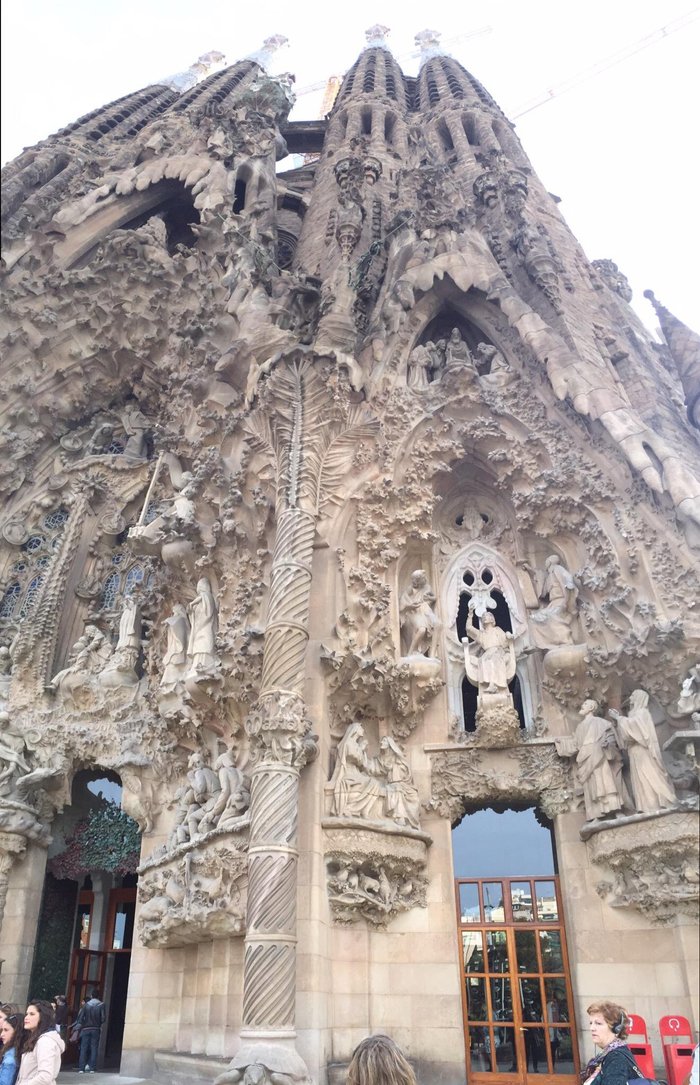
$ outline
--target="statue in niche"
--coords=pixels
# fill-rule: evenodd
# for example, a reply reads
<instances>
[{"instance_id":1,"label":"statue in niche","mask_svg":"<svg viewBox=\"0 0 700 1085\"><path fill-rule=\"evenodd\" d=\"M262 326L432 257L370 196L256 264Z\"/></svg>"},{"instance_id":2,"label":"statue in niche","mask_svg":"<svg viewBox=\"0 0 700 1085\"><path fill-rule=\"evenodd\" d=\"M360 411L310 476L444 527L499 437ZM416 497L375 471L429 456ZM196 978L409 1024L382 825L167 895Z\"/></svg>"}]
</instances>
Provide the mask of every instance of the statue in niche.
<instances>
[{"instance_id":1,"label":"statue in niche","mask_svg":"<svg viewBox=\"0 0 700 1085\"><path fill-rule=\"evenodd\" d=\"M466 629L467 636L463 640L465 652L465 666L467 677L471 684L478 688L480 701L486 696L506 696L513 702L507 686L515 675L516 663L513 634L498 627L493 615L488 610L480 617L481 626L477 629L474 623L475 601L473 596L470 600ZM469 641L473 641L481 650L477 656L470 647Z\"/></svg>"},{"instance_id":2,"label":"statue in niche","mask_svg":"<svg viewBox=\"0 0 700 1085\"><path fill-rule=\"evenodd\" d=\"M238 821L248 808L250 801L250 790L245 776L237 766L233 750L226 750L216 760L213 767L218 776L220 790L214 803L199 823L199 830L202 834L213 829L224 830L237 827Z\"/></svg>"},{"instance_id":3,"label":"statue in niche","mask_svg":"<svg viewBox=\"0 0 700 1085\"><path fill-rule=\"evenodd\" d=\"M202 752L196 751L189 757L187 782L180 791L175 824L168 843L167 850L194 839L202 834L200 826L215 805L220 791L220 784L218 776L206 763Z\"/></svg>"},{"instance_id":4,"label":"statue in niche","mask_svg":"<svg viewBox=\"0 0 700 1085\"><path fill-rule=\"evenodd\" d=\"M407 312L415 306L415 297L412 285L406 280L399 280L387 295L382 311L382 322L386 336L390 336L398 332Z\"/></svg>"},{"instance_id":5,"label":"statue in niche","mask_svg":"<svg viewBox=\"0 0 700 1085\"><path fill-rule=\"evenodd\" d=\"M531 617L533 637L537 647L546 649L575 643L572 630L577 615L578 588L574 577L557 555L551 555L546 559L544 580L539 595L539 600L546 601L547 605L532 613Z\"/></svg>"},{"instance_id":6,"label":"statue in niche","mask_svg":"<svg viewBox=\"0 0 700 1085\"><path fill-rule=\"evenodd\" d=\"M653 719L648 709L649 696L644 690L636 689L630 696L628 713L625 717L615 710L610 710L610 715L615 721L621 746L628 751L631 789L635 809L638 813L649 814L665 808L675 807L677 803L673 788L663 762Z\"/></svg>"},{"instance_id":7,"label":"statue in niche","mask_svg":"<svg viewBox=\"0 0 700 1085\"><path fill-rule=\"evenodd\" d=\"M59 697L73 703L73 707L83 707L82 702L94 679L106 669L112 657L112 649L105 635L94 624L87 624L83 633L74 644L68 656L67 667L57 673L49 684Z\"/></svg>"},{"instance_id":8,"label":"statue in niche","mask_svg":"<svg viewBox=\"0 0 700 1085\"><path fill-rule=\"evenodd\" d=\"M510 366L501 352L494 345L481 342L476 348L477 362L483 366L484 370L480 378L483 383L490 387L504 387L513 381L513 374Z\"/></svg>"},{"instance_id":9,"label":"statue in niche","mask_svg":"<svg viewBox=\"0 0 700 1085\"><path fill-rule=\"evenodd\" d=\"M687 676L682 681L681 690L674 716L691 716L695 713L700 712L700 661L689 668Z\"/></svg>"},{"instance_id":10,"label":"statue in niche","mask_svg":"<svg viewBox=\"0 0 700 1085\"><path fill-rule=\"evenodd\" d=\"M386 736L380 741L380 751L378 757L370 757L362 725L356 721L349 726L337 749L337 761L331 781L332 798L330 811L334 816L389 822L397 826L419 829L419 798L405 754L393 738Z\"/></svg>"},{"instance_id":11,"label":"statue in niche","mask_svg":"<svg viewBox=\"0 0 700 1085\"><path fill-rule=\"evenodd\" d=\"M86 450L86 455L101 455L105 454L105 449L111 445L114 435L114 425L107 422L103 422L96 427L87 444Z\"/></svg>"},{"instance_id":12,"label":"statue in niche","mask_svg":"<svg viewBox=\"0 0 700 1085\"><path fill-rule=\"evenodd\" d=\"M132 685L138 682L136 668L142 644L141 608L133 596L126 596L120 620L118 641L108 665L103 672L99 682L104 685Z\"/></svg>"},{"instance_id":13,"label":"statue in niche","mask_svg":"<svg viewBox=\"0 0 700 1085\"><path fill-rule=\"evenodd\" d=\"M367 751L368 745L361 722L355 722L350 725L338 746L336 765L331 779L332 795L331 811L335 816L362 818L377 820L383 816L385 796L385 788L380 779L381 769L376 760L369 757Z\"/></svg>"},{"instance_id":14,"label":"statue in niche","mask_svg":"<svg viewBox=\"0 0 700 1085\"><path fill-rule=\"evenodd\" d=\"M425 389L429 386L431 369L433 360L427 346L419 344L412 351L409 357L408 362L407 385L415 390Z\"/></svg>"},{"instance_id":15,"label":"statue in niche","mask_svg":"<svg viewBox=\"0 0 700 1085\"><path fill-rule=\"evenodd\" d=\"M573 735L554 739L557 751L562 756L576 758L576 767L578 779L583 791L586 816L589 821L613 818L622 814L625 807L630 808L631 804L622 777L623 759L612 724L596 714L599 708L598 702L591 699L584 702L580 710L581 721Z\"/></svg>"},{"instance_id":16,"label":"statue in niche","mask_svg":"<svg viewBox=\"0 0 700 1085\"><path fill-rule=\"evenodd\" d=\"M187 670L187 650L190 633L190 625L185 606L179 602L173 605L173 612L163 623L167 629L167 641L165 653L163 659L163 673L160 684L161 688L168 689L173 689L179 682L183 681Z\"/></svg>"},{"instance_id":17,"label":"statue in niche","mask_svg":"<svg viewBox=\"0 0 700 1085\"><path fill-rule=\"evenodd\" d=\"M30 773L30 766L25 757L26 747L24 736L22 732L14 729L9 714L3 711L0 715L0 798L7 798L14 795L17 782L19 778Z\"/></svg>"},{"instance_id":18,"label":"statue in niche","mask_svg":"<svg viewBox=\"0 0 700 1085\"><path fill-rule=\"evenodd\" d=\"M122 410L120 417L127 439L123 455L128 458L135 459L145 459L147 448L147 437L151 424L136 404L129 404Z\"/></svg>"},{"instance_id":19,"label":"statue in niche","mask_svg":"<svg viewBox=\"0 0 700 1085\"><path fill-rule=\"evenodd\" d=\"M465 507L461 515L461 522L460 527L470 539L476 539L481 535L486 525L485 519L475 506L470 504Z\"/></svg>"},{"instance_id":20,"label":"statue in niche","mask_svg":"<svg viewBox=\"0 0 700 1085\"><path fill-rule=\"evenodd\" d=\"M431 381L439 380L445 365L445 340L441 340L437 343L428 340L425 345L426 349L431 360Z\"/></svg>"},{"instance_id":21,"label":"statue in niche","mask_svg":"<svg viewBox=\"0 0 700 1085\"><path fill-rule=\"evenodd\" d=\"M218 627L218 615L216 603L208 577L201 577L197 584L197 594L188 607L190 630L187 648L188 677L197 680L202 677L209 677L216 673L220 665L216 647L216 638Z\"/></svg>"},{"instance_id":22,"label":"statue in niche","mask_svg":"<svg viewBox=\"0 0 700 1085\"><path fill-rule=\"evenodd\" d=\"M406 825L416 829L420 828L419 816L420 812L420 803L418 791L413 782L411 770L407 759L395 740L389 736L384 736L380 742L379 765L386 779L386 792L384 816L394 821L399 825Z\"/></svg>"},{"instance_id":23,"label":"statue in niche","mask_svg":"<svg viewBox=\"0 0 700 1085\"><path fill-rule=\"evenodd\" d=\"M467 369L472 371L476 377L476 370L471 353L458 328L454 327L452 330L445 346L445 357L446 369Z\"/></svg>"},{"instance_id":24,"label":"statue in niche","mask_svg":"<svg viewBox=\"0 0 700 1085\"><path fill-rule=\"evenodd\" d=\"M417 654L431 656L435 635L439 622L432 607L436 598L423 569L412 572L410 585L401 595L399 604L402 645L406 656Z\"/></svg>"}]
</instances>

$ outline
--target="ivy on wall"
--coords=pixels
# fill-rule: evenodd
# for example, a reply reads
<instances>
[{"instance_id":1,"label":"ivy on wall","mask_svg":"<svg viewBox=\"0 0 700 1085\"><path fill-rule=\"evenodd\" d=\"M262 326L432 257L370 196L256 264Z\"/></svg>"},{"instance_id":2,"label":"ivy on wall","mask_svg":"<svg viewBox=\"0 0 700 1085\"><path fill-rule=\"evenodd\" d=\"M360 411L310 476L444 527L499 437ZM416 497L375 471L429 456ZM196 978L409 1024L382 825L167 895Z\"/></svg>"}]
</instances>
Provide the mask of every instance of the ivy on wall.
<instances>
[{"instance_id":1,"label":"ivy on wall","mask_svg":"<svg viewBox=\"0 0 700 1085\"><path fill-rule=\"evenodd\" d=\"M30 998L51 1000L57 993L66 993L76 900L78 886L75 881L59 880L48 872L46 877L34 959L28 994Z\"/></svg>"},{"instance_id":2,"label":"ivy on wall","mask_svg":"<svg viewBox=\"0 0 700 1085\"><path fill-rule=\"evenodd\" d=\"M121 875L135 873L139 862L141 841L138 823L111 801L98 809L91 810L87 816L78 822L66 840L66 848L50 860L49 869L55 878L79 880L92 871L99 870Z\"/></svg>"}]
</instances>

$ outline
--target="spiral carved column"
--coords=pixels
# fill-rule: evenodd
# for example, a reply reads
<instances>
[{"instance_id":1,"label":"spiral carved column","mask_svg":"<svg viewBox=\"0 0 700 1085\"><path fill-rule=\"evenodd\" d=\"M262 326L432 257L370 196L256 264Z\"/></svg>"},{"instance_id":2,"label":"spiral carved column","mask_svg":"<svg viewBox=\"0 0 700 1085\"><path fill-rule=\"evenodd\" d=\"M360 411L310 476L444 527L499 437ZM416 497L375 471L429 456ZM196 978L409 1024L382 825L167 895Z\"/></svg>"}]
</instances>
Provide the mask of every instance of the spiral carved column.
<instances>
[{"instance_id":1,"label":"spiral carved column","mask_svg":"<svg viewBox=\"0 0 700 1085\"><path fill-rule=\"evenodd\" d=\"M242 1081L246 1066L260 1064L278 1080L293 1083L309 1082L308 1071L293 1046L295 1022L296 964L297 830L300 769L317 754L301 695L308 631L312 551L316 517L293 506L280 513L273 562L260 698L245 724L256 763L251 776L251 823L248 866L247 924L244 969L242 1046L225 1080Z\"/></svg>"}]
</instances>

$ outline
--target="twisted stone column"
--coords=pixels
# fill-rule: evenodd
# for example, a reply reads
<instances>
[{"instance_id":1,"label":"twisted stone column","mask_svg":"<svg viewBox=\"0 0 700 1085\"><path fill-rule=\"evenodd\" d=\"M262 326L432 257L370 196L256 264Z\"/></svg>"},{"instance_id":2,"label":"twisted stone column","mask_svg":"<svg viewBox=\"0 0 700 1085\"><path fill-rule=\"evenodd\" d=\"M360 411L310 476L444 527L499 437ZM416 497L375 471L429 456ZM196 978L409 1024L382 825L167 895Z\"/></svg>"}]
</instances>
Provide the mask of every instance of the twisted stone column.
<instances>
[{"instance_id":1,"label":"twisted stone column","mask_svg":"<svg viewBox=\"0 0 700 1085\"><path fill-rule=\"evenodd\" d=\"M301 768L317 754L301 695L308 630L312 550L315 527L315 515L297 507L289 507L280 514L273 558L260 697L246 723L255 764L251 776L251 824L248 863L248 893L244 971L242 1048L220 1081L248 1082L250 1065L257 1066L255 1081L274 1081L282 1085L310 1082L308 1071L294 1047L295 1025L296 963L297 832L299 777Z\"/></svg>"}]
</instances>

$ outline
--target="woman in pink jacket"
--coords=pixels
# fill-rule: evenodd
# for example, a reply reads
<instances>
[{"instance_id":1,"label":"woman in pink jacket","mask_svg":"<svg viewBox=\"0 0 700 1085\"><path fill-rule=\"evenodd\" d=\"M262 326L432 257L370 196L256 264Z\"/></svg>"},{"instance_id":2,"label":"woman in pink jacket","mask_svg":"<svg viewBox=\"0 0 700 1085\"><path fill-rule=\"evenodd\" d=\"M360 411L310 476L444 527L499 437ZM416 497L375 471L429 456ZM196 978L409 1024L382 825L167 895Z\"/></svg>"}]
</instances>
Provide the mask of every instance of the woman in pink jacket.
<instances>
[{"instance_id":1,"label":"woman in pink jacket","mask_svg":"<svg viewBox=\"0 0 700 1085\"><path fill-rule=\"evenodd\" d=\"M64 1042L56 1031L54 1013L50 1003L42 1000L36 1000L28 1005L24 1019L25 1032L21 1048L21 1061L16 1085L56 1085L58 1075L61 1065L61 1056L65 1048Z\"/></svg>"}]
</instances>

